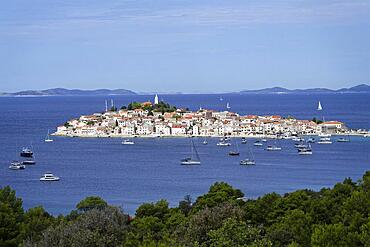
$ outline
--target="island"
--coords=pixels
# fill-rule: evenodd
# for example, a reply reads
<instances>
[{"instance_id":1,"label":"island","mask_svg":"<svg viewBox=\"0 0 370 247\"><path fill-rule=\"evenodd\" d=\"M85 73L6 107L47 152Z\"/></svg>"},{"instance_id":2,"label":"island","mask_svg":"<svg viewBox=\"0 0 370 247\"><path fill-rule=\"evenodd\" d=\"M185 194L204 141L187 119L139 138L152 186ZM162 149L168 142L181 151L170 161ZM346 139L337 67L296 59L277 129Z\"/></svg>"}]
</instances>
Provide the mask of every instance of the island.
<instances>
[{"instance_id":1,"label":"island","mask_svg":"<svg viewBox=\"0 0 370 247\"><path fill-rule=\"evenodd\" d=\"M341 121L327 121L323 122L315 119L309 120L301 120L291 117L284 117L276 115L261 116L255 115L240 115L237 113L229 111L218 111L203 109L192 111L188 109L178 108L167 103L158 101L157 94L153 102L133 102L126 106L121 107L119 110L115 107L108 109L104 112L81 116L77 119L73 119L58 127L54 135L76 137L186 137L193 136L216 137L232 136L235 137L265 137L269 138L284 137L288 138L292 136L303 135L338 134L350 134L351 131Z\"/></svg>"}]
</instances>

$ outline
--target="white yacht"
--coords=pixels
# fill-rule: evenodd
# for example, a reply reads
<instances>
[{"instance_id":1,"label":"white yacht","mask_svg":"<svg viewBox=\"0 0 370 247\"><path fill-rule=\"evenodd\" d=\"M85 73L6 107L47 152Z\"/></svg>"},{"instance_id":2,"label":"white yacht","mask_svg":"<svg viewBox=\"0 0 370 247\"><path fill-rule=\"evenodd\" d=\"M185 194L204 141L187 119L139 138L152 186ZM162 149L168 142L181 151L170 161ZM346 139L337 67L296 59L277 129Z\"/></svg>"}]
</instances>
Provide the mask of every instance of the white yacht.
<instances>
[{"instance_id":1,"label":"white yacht","mask_svg":"<svg viewBox=\"0 0 370 247\"><path fill-rule=\"evenodd\" d=\"M45 142L53 142L53 139L50 138L50 134L48 129L47 137L46 135Z\"/></svg>"},{"instance_id":2,"label":"white yacht","mask_svg":"<svg viewBox=\"0 0 370 247\"><path fill-rule=\"evenodd\" d=\"M9 167L9 169L14 170L21 170L26 168L26 166L22 164L23 163L17 161L13 161Z\"/></svg>"},{"instance_id":3,"label":"white yacht","mask_svg":"<svg viewBox=\"0 0 370 247\"><path fill-rule=\"evenodd\" d=\"M256 146L263 146L263 142L262 144L258 139L257 141L255 141L253 145Z\"/></svg>"},{"instance_id":4,"label":"white yacht","mask_svg":"<svg viewBox=\"0 0 370 247\"><path fill-rule=\"evenodd\" d=\"M320 140L316 143L321 144L332 144L332 140L331 142L330 138L324 137L325 138L320 138Z\"/></svg>"},{"instance_id":5,"label":"white yacht","mask_svg":"<svg viewBox=\"0 0 370 247\"><path fill-rule=\"evenodd\" d=\"M220 142L219 143L218 141L217 146L231 146L231 143L230 142L222 141Z\"/></svg>"},{"instance_id":6,"label":"white yacht","mask_svg":"<svg viewBox=\"0 0 370 247\"><path fill-rule=\"evenodd\" d=\"M245 159L240 161L240 165L254 165L257 163L253 160L249 159Z\"/></svg>"},{"instance_id":7,"label":"white yacht","mask_svg":"<svg viewBox=\"0 0 370 247\"><path fill-rule=\"evenodd\" d=\"M60 178L54 175L50 172L46 172L40 179L40 181L59 181L60 179Z\"/></svg>"},{"instance_id":8,"label":"white yacht","mask_svg":"<svg viewBox=\"0 0 370 247\"><path fill-rule=\"evenodd\" d=\"M270 145L265 149L268 151L281 151L281 147L279 147L275 145Z\"/></svg>"},{"instance_id":9,"label":"white yacht","mask_svg":"<svg viewBox=\"0 0 370 247\"><path fill-rule=\"evenodd\" d=\"M134 142L128 139L124 139L126 140L122 141L122 144L125 145L133 145L134 143Z\"/></svg>"},{"instance_id":10,"label":"white yacht","mask_svg":"<svg viewBox=\"0 0 370 247\"><path fill-rule=\"evenodd\" d=\"M331 134L327 133L321 133L317 136L322 137L331 137Z\"/></svg>"}]
</instances>

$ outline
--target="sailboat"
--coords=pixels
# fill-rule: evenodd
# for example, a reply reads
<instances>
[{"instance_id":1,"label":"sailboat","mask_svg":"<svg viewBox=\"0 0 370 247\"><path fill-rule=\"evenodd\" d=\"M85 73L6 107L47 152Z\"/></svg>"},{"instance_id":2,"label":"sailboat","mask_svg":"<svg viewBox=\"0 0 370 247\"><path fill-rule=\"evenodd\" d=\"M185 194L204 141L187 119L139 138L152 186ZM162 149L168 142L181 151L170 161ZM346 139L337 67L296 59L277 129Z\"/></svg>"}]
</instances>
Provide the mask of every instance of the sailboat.
<instances>
[{"instance_id":1,"label":"sailboat","mask_svg":"<svg viewBox=\"0 0 370 247\"><path fill-rule=\"evenodd\" d=\"M240 161L240 165L255 165L256 163L254 158L253 155L252 151L248 145L248 151L250 155L250 158L246 158L246 159Z\"/></svg>"},{"instance_id":2,"label":"sailboat","mask_svg":"<svg viewBox=\"0 0 370 247\"><path fill-rule=\"evenodd\" d=\"M233 150L229 152L230 157L231 156L235 156L240 155L240 154L237 142L235 142L236 146L236 150Z\"/></svg>"},{"instance_id":3,"label":"sailboat","mask_svg":"<svg viewBox=\"0 0 370 247\"><path fill-rule=\"evenodd\" d=\"M226 108L229 109L231 108L229 102L227 102Z\"/></svg>"},{"instance_id":4,"label":"sailboat","mask_svg":"<svg viewBox=\"0 0 370 247\"><path fill-rule=\"evenodd\" d=\"M321 107L321 102L319 100L317 110L319 111L323 110L322 105Z\"/></svg>"},{"instance_id":5,"label":"sailboat","mask_svg":"<svg viewBox=\"0 0 370 247\"><path fill-rule=\"evenodd\" d=\"M47 137L46 135L45 142L53 142L53 139L50 138L50 134L48 129Z\"/></svg>"},{"instance_id":6,"label":"sailboat","mask_svg":"<svg viewBox=\"0 0 370 247\"><path fill-rule=\"evenodd\" d=\"M202 143L203 145L207 145L208 143L206 138L204 138L204 141Z\"/></svg>"},{"instance_id":7,"label":"sailboat","mask_svg":"<svg viewBox=\"0 0 370 247\"><path fill-rule=\"evenodd\" d=\"M186 158L181 160L181 165L199 165L201 164L198 152L197 151L194 143L192 139L191 140L191 157Z\"/></svg>"}]
</instances>

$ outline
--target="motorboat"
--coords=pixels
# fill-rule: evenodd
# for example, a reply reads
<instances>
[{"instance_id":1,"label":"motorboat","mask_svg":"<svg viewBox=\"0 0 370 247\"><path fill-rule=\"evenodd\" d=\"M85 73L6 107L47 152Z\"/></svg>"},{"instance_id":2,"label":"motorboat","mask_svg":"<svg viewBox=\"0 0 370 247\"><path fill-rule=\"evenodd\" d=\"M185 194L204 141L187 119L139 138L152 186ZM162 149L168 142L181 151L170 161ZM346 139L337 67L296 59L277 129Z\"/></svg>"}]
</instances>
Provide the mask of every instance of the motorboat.
<instances>
[{"instance_id":1,"label":"motorboat","mask_svg":"<svg viewBox=\"0 0 370 247\"><path fill-rule=\"evenodd\" d=\"M36 161L32 159L27 159L21 162L23 163L21 164L26 165L35 165L36 163Z\"/></svg>"},{"instance_id":2,"label":"motorboat","mask_svg":"<svg viewBox=\"0 0 370 247\"><path fill-rule=\"evenodd\" d=\"M208 143L205 139L202 143L203 145L207 145Z\"/></svg>"},{"instance_id":3,"label":"motorboat","mask_svg":"<svg viewBox=\"0 0 370 247\"><path fill-rule=\"evenodd\" d=\"M302 148L304 149L299 149L298 152L299 155L311 155L313 153L311 149L307 148Z\"/></svg>"},{"instance_id":4,"label":"motorboat","mask_svg":"<svg viewBox=\"0 0 370 247\"><path fill-rule=\"evenodd\" d=\"M315 138L311 137L309 138L308 138L306 142L309 143L315 143Z\"/></svg>"},{"instance_id":5,"label":"motorboat","mask_svg":"<svg viewBox=\"0 0 370 247\"><path fill-rule=\"evenodd\" d=\"M195 145L192 138L191 140L191 157L186 158L181 160L181 165L200 165L201 163L199 155L196 149Z\"/></svg>"},{"instance_id":6,"label":"motorboat","mask_svg":"<svg viewBox=\"0 0 370 247\"><path fill-rule=\"evenodd\" d=\"M33 155L33 151L29 148L25 147L27 148L22 148L22 152L21 150L20 156L25 157L32 157Z\"/></svg>"},{"instance_id":7,"label":"motorboat","mask_svg":"<svg viewBox=\"0 0 370 247\"><path fill-rule=\"evenodd\" d=\"M311 155L313 153L312 150L311 146L309 144L307 147L298 149L298 154L301 155Z\"/></svg>"},{"instance_id":8,"label":"motorboat","mask_svg":"<svg viewBox=\"0 0 370 247\"><path fill-rule=\"evenodd\" d=\"M218 146L231 146L231 143L230 142L220 141L222 142L218 142L217 145Z\"/></svg>"},{"instance_id":9,"label":"motorboat","mask_svg":"<svg viewBox=\"0 0 370 247\"><path fill-rule=\"evenodd\" d=\"M244 137L241 141L242 144L247 144L247 141Z\"/></svg>"},{"instance_id":10,"label":"motorboat","mask_svg":"<svg viewBox=\"0 0 370 247\"><path fill-rule=\"evenodd\" d=\"M295 146L296 148L301 149L301 148L305 148L308 146L306 144L302 143L296 143Z\"/></svg>"},{"instance_id":11,"label":"motorboat","mask_svg":"<svg viewBox=\"0 0 370 247\"><path fill-rule=\"evenodd\" d=\"M267 146L266 150L269 151L281 151L281 147L279 147L274 145L271 145Z\"/></svg>"},{"instance_id":12,"label":"motorboat","mask_svg":"<svg viewBox=\"0 0 370 247\"><path fill-rule=\"evenodd\" d=\"M240 155L240 152L236 151L230 151L229 154L231 156L236 156Z\"/></svg>"},{"instance_id":13,"label":"motorboat","mask_svg":"<svg viewBox=\"0 0 370 247\"><path fill-rule=\"evenodd\" d=\"M325 138L320 138L320 140L316 143L321 144L332 144L332 140L331 142L330 138L324 137Z\"/></svg>"},{"instance_id":14,"label":"motorboat","mask_svg":"<svg viewBox=\"0 0 370 247\"><path fill-rule=\"evenodd\" d=\"M258 141L255 141L253 145L256 146L263 146L263 142L262 144L261 142L257 140Z\"/></svg>"},{"instance_id":15,"label":"motorboat","mask_svg":"<svg viewBox=\"0 0 370 247\"><path fill-rule=\"evenodd\" d=\"M331 134L327 133L321 133L317 136L322 137L331 137Z\"/></svg>"},{"instance_id":16,"label":"motorboat","mask_svg":"<svg viewBox=\"0 0 370 247\"><path fill-rule=\"evenodd\" d=\"M59 181L60 179L60 178L54 175L50 172L46 172L40 179L40 181Z\"/></svg>"},{"instance_id":17,"label":"motorboat","mask_svg":"<svg viewBox=\"0 0 370 247\"><path fill-rule=\"evenodd\" d=\"M256 163L254 160L250 159L245 159L240 161L240 165L255 165Z\"/></svg>"},{"instance_id":18,"label":"motorboat","mask_svg":"<svg viewBox=\"0 0 370 247\"><path fill-rule=\"evenodd\" d=\"M27 167L20 162L18 161L13 161L9 167L9 169L14 170L21 170L26 168Z\"/></svg>"},{"instance_id":19,"label":"motorboat","mask_svg":"<svg viewBox=\"0 0 370 247\"><path fill-rule=\"evenodd\" d=\"M122 141L122 144L125 145L134 145L134 142L128 139L124 139L126 140Z\"/></svg>"},{"instance_id":20,"label":"motorboat","mask_svg":"<svg viewBox=\"0 0 370 247\"><path fill-rule=\"evenodd\" d=\"M262 142L267 142L267 139L263 139L265 138L261 139Z\"/></svg>"},{"instance_id":21,"label":"motorboat","mask_svg":"<svg viewBox=\"0 0 370 247\"><path fill-rule=\"evenodd\" d=\"M350 139L342 137L338 139L337 138L337 142L350 142Z\"/></svg>"},{"instance_id":22,"label":"motorboat","mask_svg":"<svg viewBox=\"0 0 370 247\"><path fill-rule=\"evenodd\" d=\"M292 138L292 141L299 142L303 142L304 140L304 139L299 137L296 137Z\"/></svg>"}]
</instances>

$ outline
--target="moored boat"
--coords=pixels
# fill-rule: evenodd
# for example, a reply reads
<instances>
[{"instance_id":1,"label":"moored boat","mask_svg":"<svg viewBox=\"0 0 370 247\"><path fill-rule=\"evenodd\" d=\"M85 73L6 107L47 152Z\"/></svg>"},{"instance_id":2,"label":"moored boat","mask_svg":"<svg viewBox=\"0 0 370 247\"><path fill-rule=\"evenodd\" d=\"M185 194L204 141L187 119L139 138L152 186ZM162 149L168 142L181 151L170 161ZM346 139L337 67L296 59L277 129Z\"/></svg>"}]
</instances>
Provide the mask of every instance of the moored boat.
<instances>
[{"instance_id":1,"label":"moored boat","mask_svg":"<svg viewBox=\"0 0 370 247\"><path fill-rule=\"evenodd\" d=\"M33 155L33 151L29 148L25 147L27 148L22 148L22 152L21 150L20 156L25 157L32 157Z\"/></svg>"},{"instance_id":2,"label":"moored boat","mask_svg":"<svg viewBox=\"0 0 370 247\"><path fill-rule=\"evenodd\" d=\"M275 145L271 145L267 146L266 150L269 151L281 151L281 147L279 147Z\"/></svg>"},{"instance_id":3,"label":"moored boat","mask_svg":"<svg viewBox=\"0 0 370 247\"><path fill-rule=\"evenodd\" d=\"M253 160L249 159L245 159L240 161L240 165L254 165L257 163Z\"/></svg>"},{"instance_id":4,"label":"moored boat","mask_svg":"<svg viewBox=\"0 0 370 247\"><path fill-rule=\"evenodd\" d=\"M134 142L128 139L125 140L121 142L123 143L121 144L126 145L134 145Z\"/></svg>"},{"instance_id":5,"label":"moored boat","mask_svg":"<svg viewBox=\"0 0 370 247\"><path fill-rule=\"evenodd\" d=\"M21 162L17 161L13 161L9 167L9 169L14 170L22 170L26 168L25 165L24 166Z\"/></svg>"},{"instance_id":6,"label":"moored boat","mask_svg":"<svg viewBox=\"0 0 370 247\"><path fill-rule=\"evenodd\" d=\"M194 143L192 139L191 140L191 157L186 158L181 160L181 165L200 165L201 163L199 155L197 151Z\"/></svg>"},{"instance_id":7,"label":"moored boat","mask_svg":"<svg viewBox=\"0 0 370 247\"><path fill-rule=\"evenodd\" d=\"M21 162L23 163L21 164L26 165L35 165L36 163L36 161L32 159L27 159Z\"/></svg>"},{"instance_id":8,"label":"moored boat","mask_svg":"<svg viewBox=\"0 0 370 247\"><path fill-rule=\"evenodd\" d=\"M43 181L59 181L60 179L60 178L54 175L50 172L47 172L38 180Z\"/></svg>"}]
</instances>

